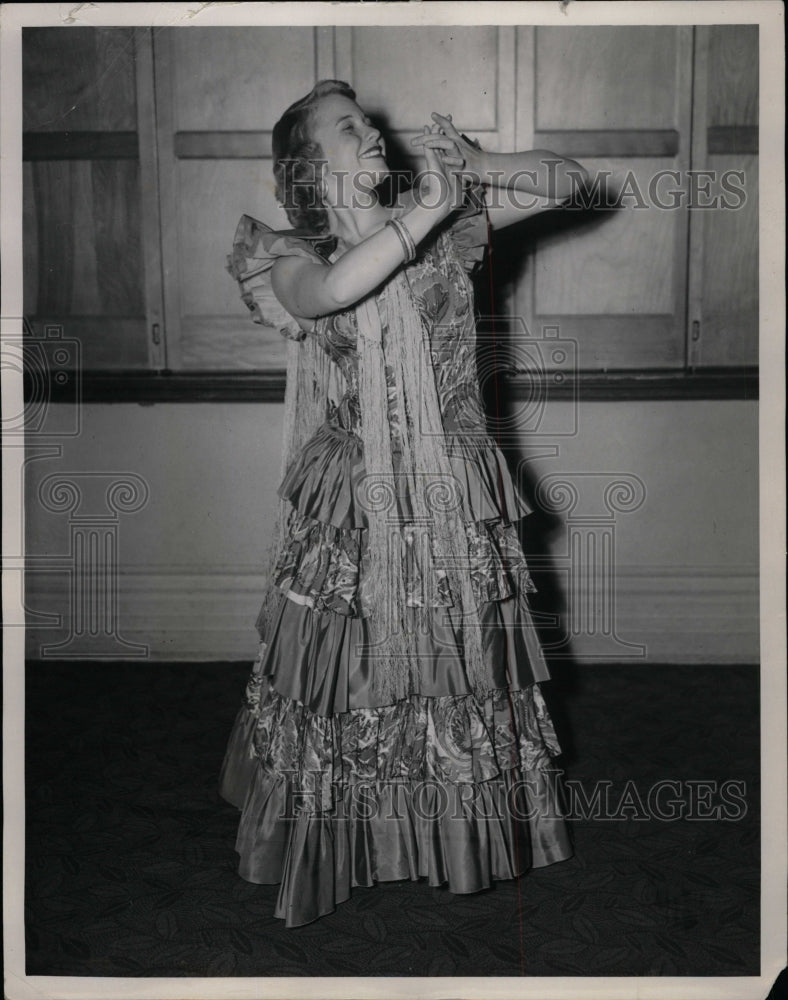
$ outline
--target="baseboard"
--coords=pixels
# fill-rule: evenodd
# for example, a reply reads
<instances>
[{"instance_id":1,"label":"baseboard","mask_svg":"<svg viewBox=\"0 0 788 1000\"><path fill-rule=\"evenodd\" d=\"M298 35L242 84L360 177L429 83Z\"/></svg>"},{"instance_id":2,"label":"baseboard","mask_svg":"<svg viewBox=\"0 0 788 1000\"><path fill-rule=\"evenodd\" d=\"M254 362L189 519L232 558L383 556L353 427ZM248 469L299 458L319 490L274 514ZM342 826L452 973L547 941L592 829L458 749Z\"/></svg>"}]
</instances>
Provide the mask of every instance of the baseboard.
<instances>
[{"instance_id":1,"label":"baseboard","mask_svg":"<svg viewBox=\"0 0 788 1000\"><path fill-rule=\"evenodd\" d=\"M187 661L253 660L258 645L254 626L265 583L265 575L248 570L181 567L172 569L126 572L119 576L116 623L104 626L97 635L70 635L69 580L67 574L50 572L27 574L27 656L31 659L77 657ZM672 567L617 567L616 579L607 596L613 599L612 628L598 628L593 613L576 629L568 646L551 652L552 657L566 656L576 662L611 660L654 663L756 663L759 659L759 580L757 572L720 566ZM579 588L575 599L598 609L602 595ZM569 615L557 635L571 629ZM42 622L41 614L56 616L53 623ZM124 643L137 644L124 657Z\"/></svg>"}]
</instances>

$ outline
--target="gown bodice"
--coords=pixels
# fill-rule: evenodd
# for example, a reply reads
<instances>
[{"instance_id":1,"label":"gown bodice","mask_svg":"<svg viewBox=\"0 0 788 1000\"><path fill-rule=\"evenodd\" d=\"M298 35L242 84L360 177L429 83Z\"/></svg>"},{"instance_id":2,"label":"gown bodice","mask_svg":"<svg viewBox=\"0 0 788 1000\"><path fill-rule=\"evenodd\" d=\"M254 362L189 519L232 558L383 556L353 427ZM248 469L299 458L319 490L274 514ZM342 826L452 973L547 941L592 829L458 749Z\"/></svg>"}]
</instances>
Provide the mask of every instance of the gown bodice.
<instances>
[{"instance_id":1,"label":"gown bodice","mask_svg":"<svg viewBox=\"0 0 788 1000\"><path fill-rule=\"evenodd\" d=\"M480 398L476 359L476 338L473 291L462 243L456 244L449 229L422 248L417 257L407 268L406 273L423 324L422 359L425 374L435 378L444 430L449 435L457 433L485 434L486 423ZM338 424L349 431L358 432L362 417L359 401L359 363L357 322L355 308L329 315L316 325L314 334L344 377L345 392L336 408ZM389 420L395 445L400 416L391 370L387 368L389 395ZM384 352L388 335L385 295L379 294L377 300L381 321Z\"/></svg>"}]
</instances>

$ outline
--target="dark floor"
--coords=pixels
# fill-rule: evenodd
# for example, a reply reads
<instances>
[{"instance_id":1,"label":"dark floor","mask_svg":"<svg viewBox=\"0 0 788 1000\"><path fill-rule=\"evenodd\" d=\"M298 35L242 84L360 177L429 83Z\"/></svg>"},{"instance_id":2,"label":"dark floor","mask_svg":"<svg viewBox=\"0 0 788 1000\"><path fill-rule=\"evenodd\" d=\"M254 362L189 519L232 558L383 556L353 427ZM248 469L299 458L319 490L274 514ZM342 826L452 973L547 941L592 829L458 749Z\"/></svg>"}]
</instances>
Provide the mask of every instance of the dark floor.
<instances>
[{"instance_id":1,"label":"dark floor","mask_svg":"<svg viewBox=\"0 0 788 1000\"><path fill-rule=\"evenodd\" d=\"M600 665L556 671L544 688L566 752L562 760L575 808L575 858L480 894L459 897L421 883L390 883L359 890L335 914L293 931L271 916L278 887L249 885L237 876L233 846L238 813L217 797L216 782L224 747L250 668L245 664L158 665L36 662L28 666L26 727L27 843L26 906L27 974L90 976L550 976L750 976L759 975L759 688L757 667ZM727 811L728 819L658 819L648 805L649 790L659 781L677 782L663 790L663 809L674 799L696 813ZM595 787L607 792L590 818L583 815L583 800L592 800Z\"/></svg>"}]
</instances>

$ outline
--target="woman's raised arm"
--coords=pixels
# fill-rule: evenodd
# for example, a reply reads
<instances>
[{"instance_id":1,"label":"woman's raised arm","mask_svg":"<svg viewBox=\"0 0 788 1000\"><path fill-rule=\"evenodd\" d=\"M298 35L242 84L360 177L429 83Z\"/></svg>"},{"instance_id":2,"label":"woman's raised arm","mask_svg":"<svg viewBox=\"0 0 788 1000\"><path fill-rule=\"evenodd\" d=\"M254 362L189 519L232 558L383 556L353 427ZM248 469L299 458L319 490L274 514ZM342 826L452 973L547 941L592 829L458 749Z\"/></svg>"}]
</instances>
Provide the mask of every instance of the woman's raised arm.
<instances>
[{"instance_id":1,"label":"woman's raised arm","mask_svg":"<svg viewBox=\"0 0 788 1000\"><path fill-rule=\"evenodd\" d=\"M433 113L432 118L440 130L439 148L450 161L450 172L457 172L472 183L484 185L486 192L485 199L491 224L495 228L500 228L567 201L589 181L587 171L576 161L549 151L540 149L509 153L485 152L457 131L450 117ZM422 145L430 139L435 147L437 136L433 135L418 135L411 140L414 146Z\"/></svg>"},{"instance_id":2,"label":"woman's raised arm","mask_svg":"<svg viewBox=\"0 0 788 1000\"><path fill-rule=\"evenodd\" d=\"M403 242L393 226L386 225L349 249L336 263L323 265L297 257L284 257L278 260L272 270L272 284L274 292L284 308L296 318L307 319L329 314L347 308L366 297L390 276L405 260ZM457 188L447 176L447 171L433 148L425 147L426 168L418 202L399 219L416 245L457 206Z\"/></svg>"}]
</instances>

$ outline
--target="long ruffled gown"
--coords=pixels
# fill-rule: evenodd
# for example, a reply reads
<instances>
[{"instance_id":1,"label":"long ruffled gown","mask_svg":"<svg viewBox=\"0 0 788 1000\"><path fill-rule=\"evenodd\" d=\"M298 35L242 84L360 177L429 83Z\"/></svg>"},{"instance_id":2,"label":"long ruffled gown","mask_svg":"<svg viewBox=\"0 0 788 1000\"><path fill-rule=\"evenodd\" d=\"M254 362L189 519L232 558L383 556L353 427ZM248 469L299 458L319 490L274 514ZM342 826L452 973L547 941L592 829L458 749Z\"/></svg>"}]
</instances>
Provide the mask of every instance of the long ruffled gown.
<instances>
[{"instance_id":1,"label":"long ruffled gown","mask_svg":"<svg viewBox=\"0 0 788 1000\"><path fill-rule=\"evenodd\" d=\"M572 848L562 805L560 774L553 760L561 751L538 684L547 677L525 595L533 589L515 524L530 511L512 481L501 452L486 432L475 361L475 329L471 273L483 257L488 238L485 214L479 210L464 214L421 250L406 273L427 324L451 466L463 492L464 515L485 654L495 693L481 703L471 692L460 655L451 641L451 598L442 579L436 579L430 633L419 637L423 654L419 691L393 704L379 704L373 692L374 660L357 649L367 638L364 613L365 519L354 489L365 472L360 426L355 310L338 313L317 324L315 336L344 375L345 394L288 468L278 494L291 504L285 547L273 570L273 583L282 592L269 634L264 635L229 742L220 779L221 796L242 810L236 843L240 876L253 883L281 884L275 914L290 926L299 926L331 912L358 886L371 886L377 881L424 878L455 893L470 893L571 856ZM291 238L274 242L272 251L314 257L313 245ZM406 555L409 598L421 593L416 546ZM396 399L388 399L393 445L396 449Z\"/></svg>"}]
</instances>

